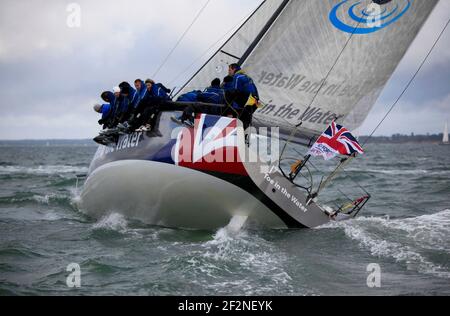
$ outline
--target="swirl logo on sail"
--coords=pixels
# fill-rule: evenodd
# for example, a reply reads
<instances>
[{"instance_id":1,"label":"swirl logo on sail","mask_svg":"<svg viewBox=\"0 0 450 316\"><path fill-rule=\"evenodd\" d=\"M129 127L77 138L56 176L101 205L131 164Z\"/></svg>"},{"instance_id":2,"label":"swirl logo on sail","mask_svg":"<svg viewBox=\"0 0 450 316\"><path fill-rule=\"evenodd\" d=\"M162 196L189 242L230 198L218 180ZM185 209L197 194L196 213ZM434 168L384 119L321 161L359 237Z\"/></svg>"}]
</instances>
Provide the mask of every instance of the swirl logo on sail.
<instances>
[{"instance_id":1,"label":"swirl logo on sail","mask_svg":"<svg viewBox=\"0 0 450 316\"><path fill-rule=\"evenodd\" d=\"M385 28L399 20L411 7L411 0L400 0L395 3L388 3L383 5L379 5L374 3L369 4L368 6L361 1L354 3L353 1L345 0L336 5L330 12L329 19L334 26L344 32L355 34L368 34L373 33Z\"/></svg>"}]
</instances>

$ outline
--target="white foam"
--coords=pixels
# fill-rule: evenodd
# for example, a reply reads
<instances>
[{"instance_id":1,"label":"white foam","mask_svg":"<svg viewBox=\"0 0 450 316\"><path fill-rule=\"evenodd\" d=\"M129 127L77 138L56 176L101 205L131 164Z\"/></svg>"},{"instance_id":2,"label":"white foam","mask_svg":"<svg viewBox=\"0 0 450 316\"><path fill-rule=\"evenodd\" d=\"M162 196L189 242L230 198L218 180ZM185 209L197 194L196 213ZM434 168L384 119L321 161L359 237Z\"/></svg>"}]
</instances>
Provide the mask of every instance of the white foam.
<instances>
[{"instance_id":1,"label":"white foam","mask_svg":"<svg viewBox=\"0 0 450 316\"><path fill-rule=\"evenodd\" d=\"M439 251L443 251L450 254L450 210L446 210L435 214L406 219L398 219L392 220L387 217L378 218L374 217L368 218L363 217L353 221L330 224L321 228L340 228L344 229L346 235L353 240L357 241L362 247L369 250L373 256L389 258L392 258L399 262L406 264L408 268L426 274L430 274L444 278L450 278L450 271L438 264L433 263L424 252L424 250ZM379 232L382 227L382 233Z\"/></svg>"},{"instance_id":2,"label":"white foam","mask_svg":"<svg viewBox=\"0 0 450 316\"><path fill-rule=\"evenodd\" d=\"M108 215L107 215L102 218L94 225L94 229L100 229L111 230L121 232L123 232L127 230L128 223L126 219L123 215L116 213L112 213Z\"/></svg>"},{"instance_id":3,"label":"white foam","mask_svg":"<svg viewBox=\"0 0 450 316\"><path fill-rule=\"evenodd\" d=\"M58 221L64 219L64 217L54 211L50 211L45 214L43 218L44 221Z\"/></svg>"},{"instance_id":4,"label":"white foam","mask_svg":"<svg viewBox=\"0 0 450 316\"><path fill-rule=\"evenodd\" d=\"M350 168L345 171L350 172L358 172L371 173L389 175L428 175L433 176L446 175L450 175L450 171L448 170L437 171L433 171L421 169L396 169L392 170L374 169L354 169Z\"/></svg>"},{"instance_id":5,"label":"white foam","mask_svg":"<svg viewBox=\"0 0 450 316\"><path fill-rule=\"evenodd\" d=\"M238 280L229 280L228 285L232 287L238 286L240 290L249 295L254 295L272 293L274 290L282 288L283 293L293 293L292 278L285 269L287 258L279 249L269 242L258 236L251 234L244 229L240 229L238 232L230 230L228 226L221 229L214 235L214 239L203 244L203 251L199 252L191 261L192 266L214 279L218 279L218 282L210 285L216 289L223 289L224 282L222 278L218 277L221 273L231 274L227 267L239 266L240 270L249 271L249 274L254 274L268 278L272 281L256 289L253 285L254 280L252 276L242 278Z\"/></svg>"},{"instance_id":6,"label":"white foam","mask_svg":"<svg viewBox=\"0 0 450 316\"><path fill-rule=\"evenodd\" d=\"M246 216L234 216L231 220L229 224L226 228L229 234L236 234L240 232L243 228L245 225L248 219L248 217Z\"/></svg>"},{"instance_id":7,"label":"white foam","mask_svg":"<svg viewBox=\"0 0 450 316\"><path fill-rule=\"evenodd\" d=\"M62 165L47 165L45 166L28 167L24 166L0 166L0 174L28 174L41 175L64 174L84 174L88 172L88 167L81 167Z\"/></svg>"},{"instance_id":8,"label":"white foam","mask_svg":"<svg viewBox=\"0 0 450 316\"><path fill-rule=\"evenodd\" d=\"M13 203L17 203L30 202L30 201L40 203L38 204L50 205L51 200L59 199L63 199L66 197L63 195L55 194L51 193L53 194L41 195L34 195L30 197L11 198L11 202Z\"/></svg>"},{"instance_id":9,"label":"white foam","mask_svg":"<svg viewBox=\"0 0 450 316\"><path fill-rule=\"evenodd\" d=\"M81 195L81 189L78 187L72 187L74 188L70 188L71 198L71 205L77 209L78 209L79 211L82 200Z\"/></svg>"},{"instance_id":10,"label":"white foam","mask_svg":"<svg viewBox=\"0 0 450 316\"><path fill-rule=\"evenodd\" d=\"M33 200L34 200L39 203L42 204L46 204L47 206L50 202L50 200L51 196L49 195L42 196L36 195L34 197L33 195Z\"/></svg>"}]
</instances>

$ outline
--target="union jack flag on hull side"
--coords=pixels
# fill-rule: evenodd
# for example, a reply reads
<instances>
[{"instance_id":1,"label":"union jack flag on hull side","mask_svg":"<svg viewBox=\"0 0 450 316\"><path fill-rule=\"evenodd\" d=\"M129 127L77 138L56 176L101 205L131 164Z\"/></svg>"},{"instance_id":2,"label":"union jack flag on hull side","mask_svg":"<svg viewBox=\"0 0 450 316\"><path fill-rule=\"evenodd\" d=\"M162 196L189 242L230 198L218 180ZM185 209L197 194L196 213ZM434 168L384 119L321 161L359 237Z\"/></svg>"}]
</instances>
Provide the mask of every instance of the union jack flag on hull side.
<instances>
[{"instance_id":1,"label":"union jack flag on hull side","mask_svg":"<svg viewBox=\"0 0 450 316\"><path fill-rule=\"evenodd\" d=\"M310 150L308 154L317 157L322 156L326 160L332 159L338 155L350 156L356 153L365 154L363 149L356 139L347 129L342 126L332 122L329 128L322 134L314 145Z\"/></svg>"},{"instance_id":2,"label":"union jack flag on hull side","mask_svg":"<svg viewBox=\"0 0 450 316\"><path fill-rule=\"evenodd\" d=\"M239 141L238 124L237 119L204 114L196 116L194 129L184 128L178 135L174 150L174 160L176 165L192 169L210 172L215 172L247 176L246 170L240 158L238 146Z\"/></svg>"}]
</instances>

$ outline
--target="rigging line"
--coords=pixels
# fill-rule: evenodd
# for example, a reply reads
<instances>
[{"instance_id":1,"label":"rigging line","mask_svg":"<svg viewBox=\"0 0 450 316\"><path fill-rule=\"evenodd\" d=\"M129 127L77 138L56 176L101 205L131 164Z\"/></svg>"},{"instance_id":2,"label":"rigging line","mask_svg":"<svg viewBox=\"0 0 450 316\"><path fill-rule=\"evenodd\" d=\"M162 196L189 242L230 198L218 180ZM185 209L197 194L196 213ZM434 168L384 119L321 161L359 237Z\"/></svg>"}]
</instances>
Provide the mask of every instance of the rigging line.
<instances>
[{"instance_id":1,"label":"rigging line","mask_svg":"<svg viewBox=\"0 0 450 316\"><path fill-rule=\"evenodd\" d=\"M317 92L314 96L310 104L309 105L310 108L314 102L321 91L322 89L325 85L329 77L341 58L348 45L355 34L356 31L359 27L361 23L362 22L358 22L358 23L353 30L351 34L338 56L334 63L328 72ZM297 131L301 125L302 125L303 121L296 125L295 124L295 128L291 134L282 153L281 154L280 158L283 156L288 144L290 144Z\"/></svg>"},{"instance_id":2,"label":"rigging line","mask_svg":"<svg viewBox=\"0 0 450 316\"><path fill-rule=\"evenodd\" d=\"M230 33L234 30L246 20L247 20L249 15L247 15L231 28L219 39L211 45L208 49L204 51L205 52L187 67L179 74L173 79L169 82L169 86L177 80L188 71L198 62L211 50L219 43L227 37L229 33Z\"/></svg>"},{"instance_id":3,"label":"rigging line","mask_svg":"<svg viewBox=\"0 0 450 316\"><path fill-rule=\"evenodd\" d=\"M203 7L200 10L197 14L194 19L188 27L184 32L175 45L171 50L157 69L153 76L154 79L164 66L175 51L179 45L193 26L199 18L210 2L212 0L207 0Z\"/></svg>"},{"instance_id":4,"label":"rigging line","mask_svg":"<svg viewBox=\"0 0 450 316\"><path fill-rule=\"evenodd\" d=\"M367 194L370 195L368 191L357 181L350 175L349 171L344 168L342 168L342 173L345 173L347 178L351 180L355 184L363 191ZM342 160L342 158L338 157L334 158L337 160Z\"/></svg>"},{"instance_id":5,"label":"rigging line","mask_svg":"<svg viewBox=\"0 0 450 316\"><path fill-rule=\"evenodd\" d=\"M291 0L283 0L283 1L267 22L263 27L251 44L244 53L238 62L238 65L242 66L260 43L265 38L269 31L280 16L287 7Z\"/></svg>"},{"instance_id":6,"label":"rigging line","mask_svg":"<svg viewBox=\"0 0 450 316\"><path fill-rule=\"evenodd\" d=\"M347 177L353 182L363 191L368 195L370 195L370 193L357 181L351 176L350 175L348 171L344 168L342 169L344 174L346 174Z\"/></svg>"},{"instance_id":7,"label":"rigging line","mask_svg":"<svg viewBox=\"0 0 450 316\"><path fill-rule=\"evenodd\" d=\"M351 176L349 175L348 171L344 168L342 168L343 173L345 173L347 178L355 184L363 191L367 194L369 194L369 192L357 181ZM309 159L309 163L313 168L314 170L321 173L322 171L310 160ZM296 148L292 148L299 156L303 156L303 154L299 152Z\"/></svg>"},{"instance_id":8,"label":"rigging line","mask_svg":"<svg viewBox=\"0 0 450 316\"><path fill-rule=\"evenodd\" d=\"M450 19L449 19L442 30L427 54L410 80L394 103L381 121L365 141L362 146L364 147L370 140L376 132L396 107L402 98L408 90L415 79L420 72L442 37L450 23ZM369 194L362 185L360 185L357 181L350 177L347 171L343 167L343 171L351 181L352 181L366 193Z\"/></svg>"},{"instance_id":9,"label":"rigging line","mask_svg":"<svg viewBox=\"0 0 450 316\"><path fill-rule=\"evenodd\" d=\"M450 23L450 19L449 19L443 29L426 56L415 73L406 86L402 92L391 107L380 123L377 126L363 144L363 146L365 146L381 126L398 104L399 102L405 94L421 70L432 53L445 32L447 28Z\"/></svg>"},{"instance_id":10,"label":"rigging line","mask_svg":"<svg viewBox=\"0 0 450 316\"><path fill-rule=\"evenodd\" d=\"M177 96L179 92L183 90L186 86L188 86L195 77L203 70L220 50L221 49L231 41L234 37L250 20L263 6L268 0L263 0L260 4L252 13L247 19L233 34L222 46L219 50L208 59L203 65L179 90L175 96Z\"/></svg>"}]
</instances>

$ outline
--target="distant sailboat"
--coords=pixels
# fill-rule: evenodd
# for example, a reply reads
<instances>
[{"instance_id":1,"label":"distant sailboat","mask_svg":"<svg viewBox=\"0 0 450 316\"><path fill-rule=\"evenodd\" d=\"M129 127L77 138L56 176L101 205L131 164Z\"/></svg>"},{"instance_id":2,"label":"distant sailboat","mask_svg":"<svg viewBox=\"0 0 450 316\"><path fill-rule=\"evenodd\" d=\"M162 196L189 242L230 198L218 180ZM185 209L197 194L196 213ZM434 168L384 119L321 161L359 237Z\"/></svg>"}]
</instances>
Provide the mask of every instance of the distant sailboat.
<instances>
[{"instance_id":1,"label":"distant sailboat","mask_svg":"<svg viewBox=\"0 0 450 316\"><path fill-rule=\"evenodd\" d=\"M449 138L449 136L448 121L445 125L443 137L442 145L450 145Z\"/></svg>"}]
</instances>

